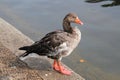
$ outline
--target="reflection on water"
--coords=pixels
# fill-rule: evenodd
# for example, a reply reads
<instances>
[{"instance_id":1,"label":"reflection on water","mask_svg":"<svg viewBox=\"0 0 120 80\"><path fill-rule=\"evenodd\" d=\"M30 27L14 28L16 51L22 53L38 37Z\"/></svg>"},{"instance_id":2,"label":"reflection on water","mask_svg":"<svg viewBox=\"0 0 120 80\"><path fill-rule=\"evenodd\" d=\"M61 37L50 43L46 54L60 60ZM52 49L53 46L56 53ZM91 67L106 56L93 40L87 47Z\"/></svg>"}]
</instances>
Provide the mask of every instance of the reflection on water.
<instances>
[{"instance_id":1,"label":"reflection on water","mask_svg":"<svg viewBox=\"0 0 120 80\"><path fill-rule=\"evenodd\" d=\"M104 7L108 7L119 6L120 4L120 0L87 0L84 2L92 3L96 3L104 1L112 1L111 3L107 3L100 6Z\"/></svg>"}]
</instances>

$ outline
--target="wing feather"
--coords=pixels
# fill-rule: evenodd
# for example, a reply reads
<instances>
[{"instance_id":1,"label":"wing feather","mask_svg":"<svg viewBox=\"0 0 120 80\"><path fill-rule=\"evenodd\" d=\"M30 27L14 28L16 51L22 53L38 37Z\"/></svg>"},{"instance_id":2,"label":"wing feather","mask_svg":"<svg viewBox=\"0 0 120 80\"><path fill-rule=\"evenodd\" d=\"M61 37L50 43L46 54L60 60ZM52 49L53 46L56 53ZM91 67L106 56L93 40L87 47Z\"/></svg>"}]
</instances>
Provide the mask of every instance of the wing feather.
<instances>
[{"instance_id":1,"label":"wing feather","mask_svg":"<svg viewBox=\"0 0 120 80\"><path fill-rule=\"evenodd\" d=\"M40 41L36 41L33 45L31 45L28 51L32 53L36 53L40 55L49 55L49 54L53 55L57 55L57 53L65 49L65 47L68 45L64 44L68 41L63 37L62 36L64 32L65 31L59 30L57 31L56 31L46 34L45 37L43 37ZM63 47L64 49L62 49Z\"/></svg>"}]
</instances>

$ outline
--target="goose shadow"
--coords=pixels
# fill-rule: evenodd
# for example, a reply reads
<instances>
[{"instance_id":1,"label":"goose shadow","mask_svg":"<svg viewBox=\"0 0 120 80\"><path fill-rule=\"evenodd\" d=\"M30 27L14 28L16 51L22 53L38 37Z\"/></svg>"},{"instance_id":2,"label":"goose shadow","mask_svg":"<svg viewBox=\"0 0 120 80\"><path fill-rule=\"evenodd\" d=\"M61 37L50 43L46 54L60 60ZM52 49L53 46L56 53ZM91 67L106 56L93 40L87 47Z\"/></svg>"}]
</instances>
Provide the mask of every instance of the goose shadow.
<instances>
[{"instance_id":1,"label":"goose shadow","mask_svg":"<svg viewBox=\"0 0 120 80\"><path fill-rule=\"evenodd\" d=\"M52 67L50 61L47 61L49 60L43 57L42 58L40 57L41 58L30 57L24 60L22 60L18 57L15 57L17 58L13 61L11 63L9 66L14 67L15 66L21 68L26 68L39 70L43 70L47 71L52 70Z\"/></svg>"}]
</instances>

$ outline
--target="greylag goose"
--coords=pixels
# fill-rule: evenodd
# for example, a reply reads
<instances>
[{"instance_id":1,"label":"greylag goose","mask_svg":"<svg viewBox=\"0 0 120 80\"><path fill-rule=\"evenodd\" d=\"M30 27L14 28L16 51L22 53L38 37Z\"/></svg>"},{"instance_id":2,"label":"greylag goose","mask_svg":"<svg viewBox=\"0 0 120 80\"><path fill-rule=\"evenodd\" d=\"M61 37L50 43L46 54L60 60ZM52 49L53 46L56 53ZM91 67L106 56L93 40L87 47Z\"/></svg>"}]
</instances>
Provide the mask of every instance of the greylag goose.
<instances>
[{"instance_id":1,"label":"greylag goose","mask_svg":"<svg viewBox=\"0 0 120 80\"><path fill-rule=\"evenodd\" d=\"M68 13L63 20L63 30L57 30L49 33L44 36L46 37L44 37L39 41L37 41L33 44L29 46L20 47L19 50L23 50L27 51L25 53L20 56L23 57L24 57L32 53L35 53L41 56L47 56L49 58L54 59L53 68L55 70L63 74L67 75L71 75L72 73L71 71L67 69L63 66L62 67L61 61L62 57L68 56L77 46L79 43L81 38L81 34L80 30L76 27L71 27L71 23L76 23L82 25L83 25L83 22L79 19L77 15L73 13Z\"/></svg>"}]
</instances>

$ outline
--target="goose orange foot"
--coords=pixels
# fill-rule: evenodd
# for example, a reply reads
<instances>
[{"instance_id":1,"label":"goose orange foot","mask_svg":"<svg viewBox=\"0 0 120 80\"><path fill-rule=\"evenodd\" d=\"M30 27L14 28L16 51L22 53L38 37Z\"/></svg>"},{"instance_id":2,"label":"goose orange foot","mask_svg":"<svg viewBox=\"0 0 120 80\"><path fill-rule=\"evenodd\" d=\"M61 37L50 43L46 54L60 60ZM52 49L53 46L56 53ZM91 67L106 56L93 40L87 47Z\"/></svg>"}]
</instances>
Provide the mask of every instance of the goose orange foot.
<instances>
[{"instance_id":1,"label":"goose orange foot","mask_svg":"<svg viewBox=\"0 0 120 80\"><path fill-rule=\"evenodd\" d=\"M55 69L56 71L61 73L65 75L71 75L73 73L71 71L62 66L60 62L55 60L54 59L53 67L54 71Z\"/></svg>"}]
</instances>

